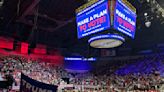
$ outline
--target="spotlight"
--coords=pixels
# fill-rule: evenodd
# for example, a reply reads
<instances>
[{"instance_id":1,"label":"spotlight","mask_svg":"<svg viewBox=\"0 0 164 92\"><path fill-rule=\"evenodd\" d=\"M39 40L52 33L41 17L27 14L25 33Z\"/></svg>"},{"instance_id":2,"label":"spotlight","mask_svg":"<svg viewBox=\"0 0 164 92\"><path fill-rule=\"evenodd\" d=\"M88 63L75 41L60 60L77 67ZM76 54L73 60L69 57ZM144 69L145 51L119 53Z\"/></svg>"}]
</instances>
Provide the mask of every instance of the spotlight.
<instances>
[{"instance_id":1,"label":"spotlight","mask_svg":"<svg viewBox=\"0 0 164 92\"><path fill-rule=\"evenodd\" d=\"M146 21L145 24L146 27L150 27L151 26L151 22L150 21Z\"/></svg>"},{"instance_id":2,"label":"spotlight","mask_svg":"<svg viewBox=\"0 0 164 92\"><path fill-rule=\"evenodd\" d=\"M145 16L147 16L149 14L145 12L144 15Z\"/></svg>"}]
</instances>

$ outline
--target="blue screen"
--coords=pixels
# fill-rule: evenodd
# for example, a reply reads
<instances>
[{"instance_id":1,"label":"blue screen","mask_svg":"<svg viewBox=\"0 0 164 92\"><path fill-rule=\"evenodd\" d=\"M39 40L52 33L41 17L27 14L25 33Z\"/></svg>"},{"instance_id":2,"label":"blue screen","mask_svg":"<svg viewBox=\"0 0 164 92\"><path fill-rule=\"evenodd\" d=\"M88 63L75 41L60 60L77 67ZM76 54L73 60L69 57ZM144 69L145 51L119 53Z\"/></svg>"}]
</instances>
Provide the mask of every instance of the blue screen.
<instances>
[{"instance_id":1,"label":"blue screen","mask_svg":"<svg viewBox=\"0 0 164 92\"><path fill-rule=\"evenodd\" d=\"M97 2L91 6L80 12L76 14L77 30L78 38L80 38L96 33L107 29L110 28L110 15L108 7L108 0L101 0Z\"/></svg>"},{"instance_id":2,"label":"blue screen","mask_svg":"<svg viewBox=\"0 0 164 92\"><path fill-rule=\"evenodd\" d=\"M116 3L114 15L114 28L119 31L131 37L132 38L134 38L135 34L136 24L136 14L125 5L121 0L117 0Z\"/></svg>"}]
</instances>

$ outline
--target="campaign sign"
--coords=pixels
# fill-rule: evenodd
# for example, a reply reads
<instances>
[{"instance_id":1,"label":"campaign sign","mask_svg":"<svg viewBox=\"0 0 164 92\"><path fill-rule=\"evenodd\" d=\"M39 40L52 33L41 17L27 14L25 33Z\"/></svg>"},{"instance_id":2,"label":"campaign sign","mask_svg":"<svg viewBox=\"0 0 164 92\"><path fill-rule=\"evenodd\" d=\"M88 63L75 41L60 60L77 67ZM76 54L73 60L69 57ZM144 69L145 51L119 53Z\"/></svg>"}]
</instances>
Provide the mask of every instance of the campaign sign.
<instances>
[{"instance_id":1,"label":"campaign sign","mask_svg":"<svg viewBox=\"0 0 164 92\"><path fill-rule=\"evenodd\" d=\"M120 0L117 0L116 3L114 15L114 28L119 31L131 37L132 38L134 38L135 34L136 24L136 13L134 12Z\"/></svg>"},{"instance_id":2,"label":"campaign sign","mask_svg":"<svg viewBox=\"0 0 164 92\"><path fill-rule=\"evenodd\" d=\"M76 14L77 29L78 37L79 38L80 38L96 33L107 29L110 28L110 15L108 7L108 0L100 0L84 10Z\"/></svg>"},{"instance_id":3,"label":"campaign sign","mask_svg":"<svg viewBox=\"0 0 164 92\"><path fill-rule=\"evenodd\" d=\"M23 74L21 74L21 79L20 92L57 92L57 88L58 86L46 84L32 79L27 76L26 76Z\"/></svg>"}]
</instances>

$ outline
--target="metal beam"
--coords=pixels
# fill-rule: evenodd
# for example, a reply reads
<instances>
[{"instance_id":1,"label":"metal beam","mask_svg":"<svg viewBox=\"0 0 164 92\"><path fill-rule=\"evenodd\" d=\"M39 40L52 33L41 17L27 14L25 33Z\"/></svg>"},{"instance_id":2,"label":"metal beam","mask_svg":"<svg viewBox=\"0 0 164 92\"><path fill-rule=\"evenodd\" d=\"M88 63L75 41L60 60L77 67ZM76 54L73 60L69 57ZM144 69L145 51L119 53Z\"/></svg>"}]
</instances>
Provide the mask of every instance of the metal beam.
<instances>
[{"instance_id":1,"label":"metal beam","mask_svg":"<svg viewBox=\"0 0 164 92\"><path fill-rule=\"evenodd\" d=\"M74 17L64 23L60 25L53 29L51 29L52 32L57 30L65 26L70 23L73 23L71 22L75 21L76 18Z\"/></svg>"},{"instance_id":2,"label":"metal beam","mask_svg":"<svg viewBox=\"0 0 164 92\"><path fill-rule=\"evenodd\" d=\"M44 15L39 13L38 16L46 19L54 22L58 24L59 25L65 23L67 21L62 21L52 18L47 15Z\"/></svg>"},{"instance_id":3,"label":"metal beam","mask_svg":"<svg viewBox=\"0 0 164 92\"><path fill-rule=\"evenodd\" d=\"M34 26L34 24L29 22L26 20L17 20L17 22L25 24L30 26ZM51 33L52 28L50 28L38 26L37 28L41 30L48 31L50 31Z\"/></svg>"},{"instance_id":4,"label":"metal beam","mask_svg":"<svg viewBox=\"0 0 164 92\"><path fill-rule=\"evenodd\" d=\"M76 19L74 17L69 20L65 22L54 28L53 27L51 28L43 27L39 26L36 28L43 30L51 32L53 32L61 28L74 21ZM17 20L17 22L23 23L30 26L34 26L34 24L30 22L29 22L25 19L21 19L23 20Z\"/></svg>"},{"instance_id":5,"label":"metal beam","mask_svg":"<svg viewBox=\"0 0 164 92\"><path fill-rule=\"evenodd\" d=\"M41 0L33 0L32 4L28 7L20 17L19 20L21 20L25 18L25 16L27 16L35 7L40 1Z\"/></svg>"}]
</instances>

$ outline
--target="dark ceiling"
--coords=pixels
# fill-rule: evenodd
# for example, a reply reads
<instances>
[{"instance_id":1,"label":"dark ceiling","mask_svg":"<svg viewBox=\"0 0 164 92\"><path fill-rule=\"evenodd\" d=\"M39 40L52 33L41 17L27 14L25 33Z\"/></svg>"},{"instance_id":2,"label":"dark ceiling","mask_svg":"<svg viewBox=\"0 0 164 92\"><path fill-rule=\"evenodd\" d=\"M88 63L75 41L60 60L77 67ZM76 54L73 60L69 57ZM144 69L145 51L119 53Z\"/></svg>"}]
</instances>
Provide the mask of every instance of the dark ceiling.
<instances>
[{"instance_id":1,"label":"dark ceiling","mask_svg":"<svg viewBox=\"0 0 164 92\"><path fill-rule=\"evenodd\" d=\"M46 44L49 48L57 48L66 50L67 52L78 53L84 55L97 52L96 51L96 49L90 48L85 40L78 40L76 34L75 9L82 5L82 4L86 3L86 0L4 0L4 3L0 10L0 35L13 37L18 41L23 41L31 43L31 47L34 47L36 43ZM116 49L125 49L129 48L136 52L140 50L151 49L156 49L158 44L164 44L164 18L157 12L152 11L152 6L145 1L147 0L129 0L130 3L136 7L137 11L137 16L138 14L137 21L136 36L134 40L129 40L122 46ZM144 13L147 12L149 16L151 19L152 24L148 29L145 25L145 20ZM157 0L157 1L164 9L164 1L162 0Z\"/></svg>"},{"instance_id":2,"label":"dark ceiling","mask_svg":"<svg viewBox=\"0 0 164 92\"><path fill-rule=\"evenodd\" d=\"M164 0L157 0L157 1L162 7L163 9L164 7Z\"/></svg>"}]
</instances>

